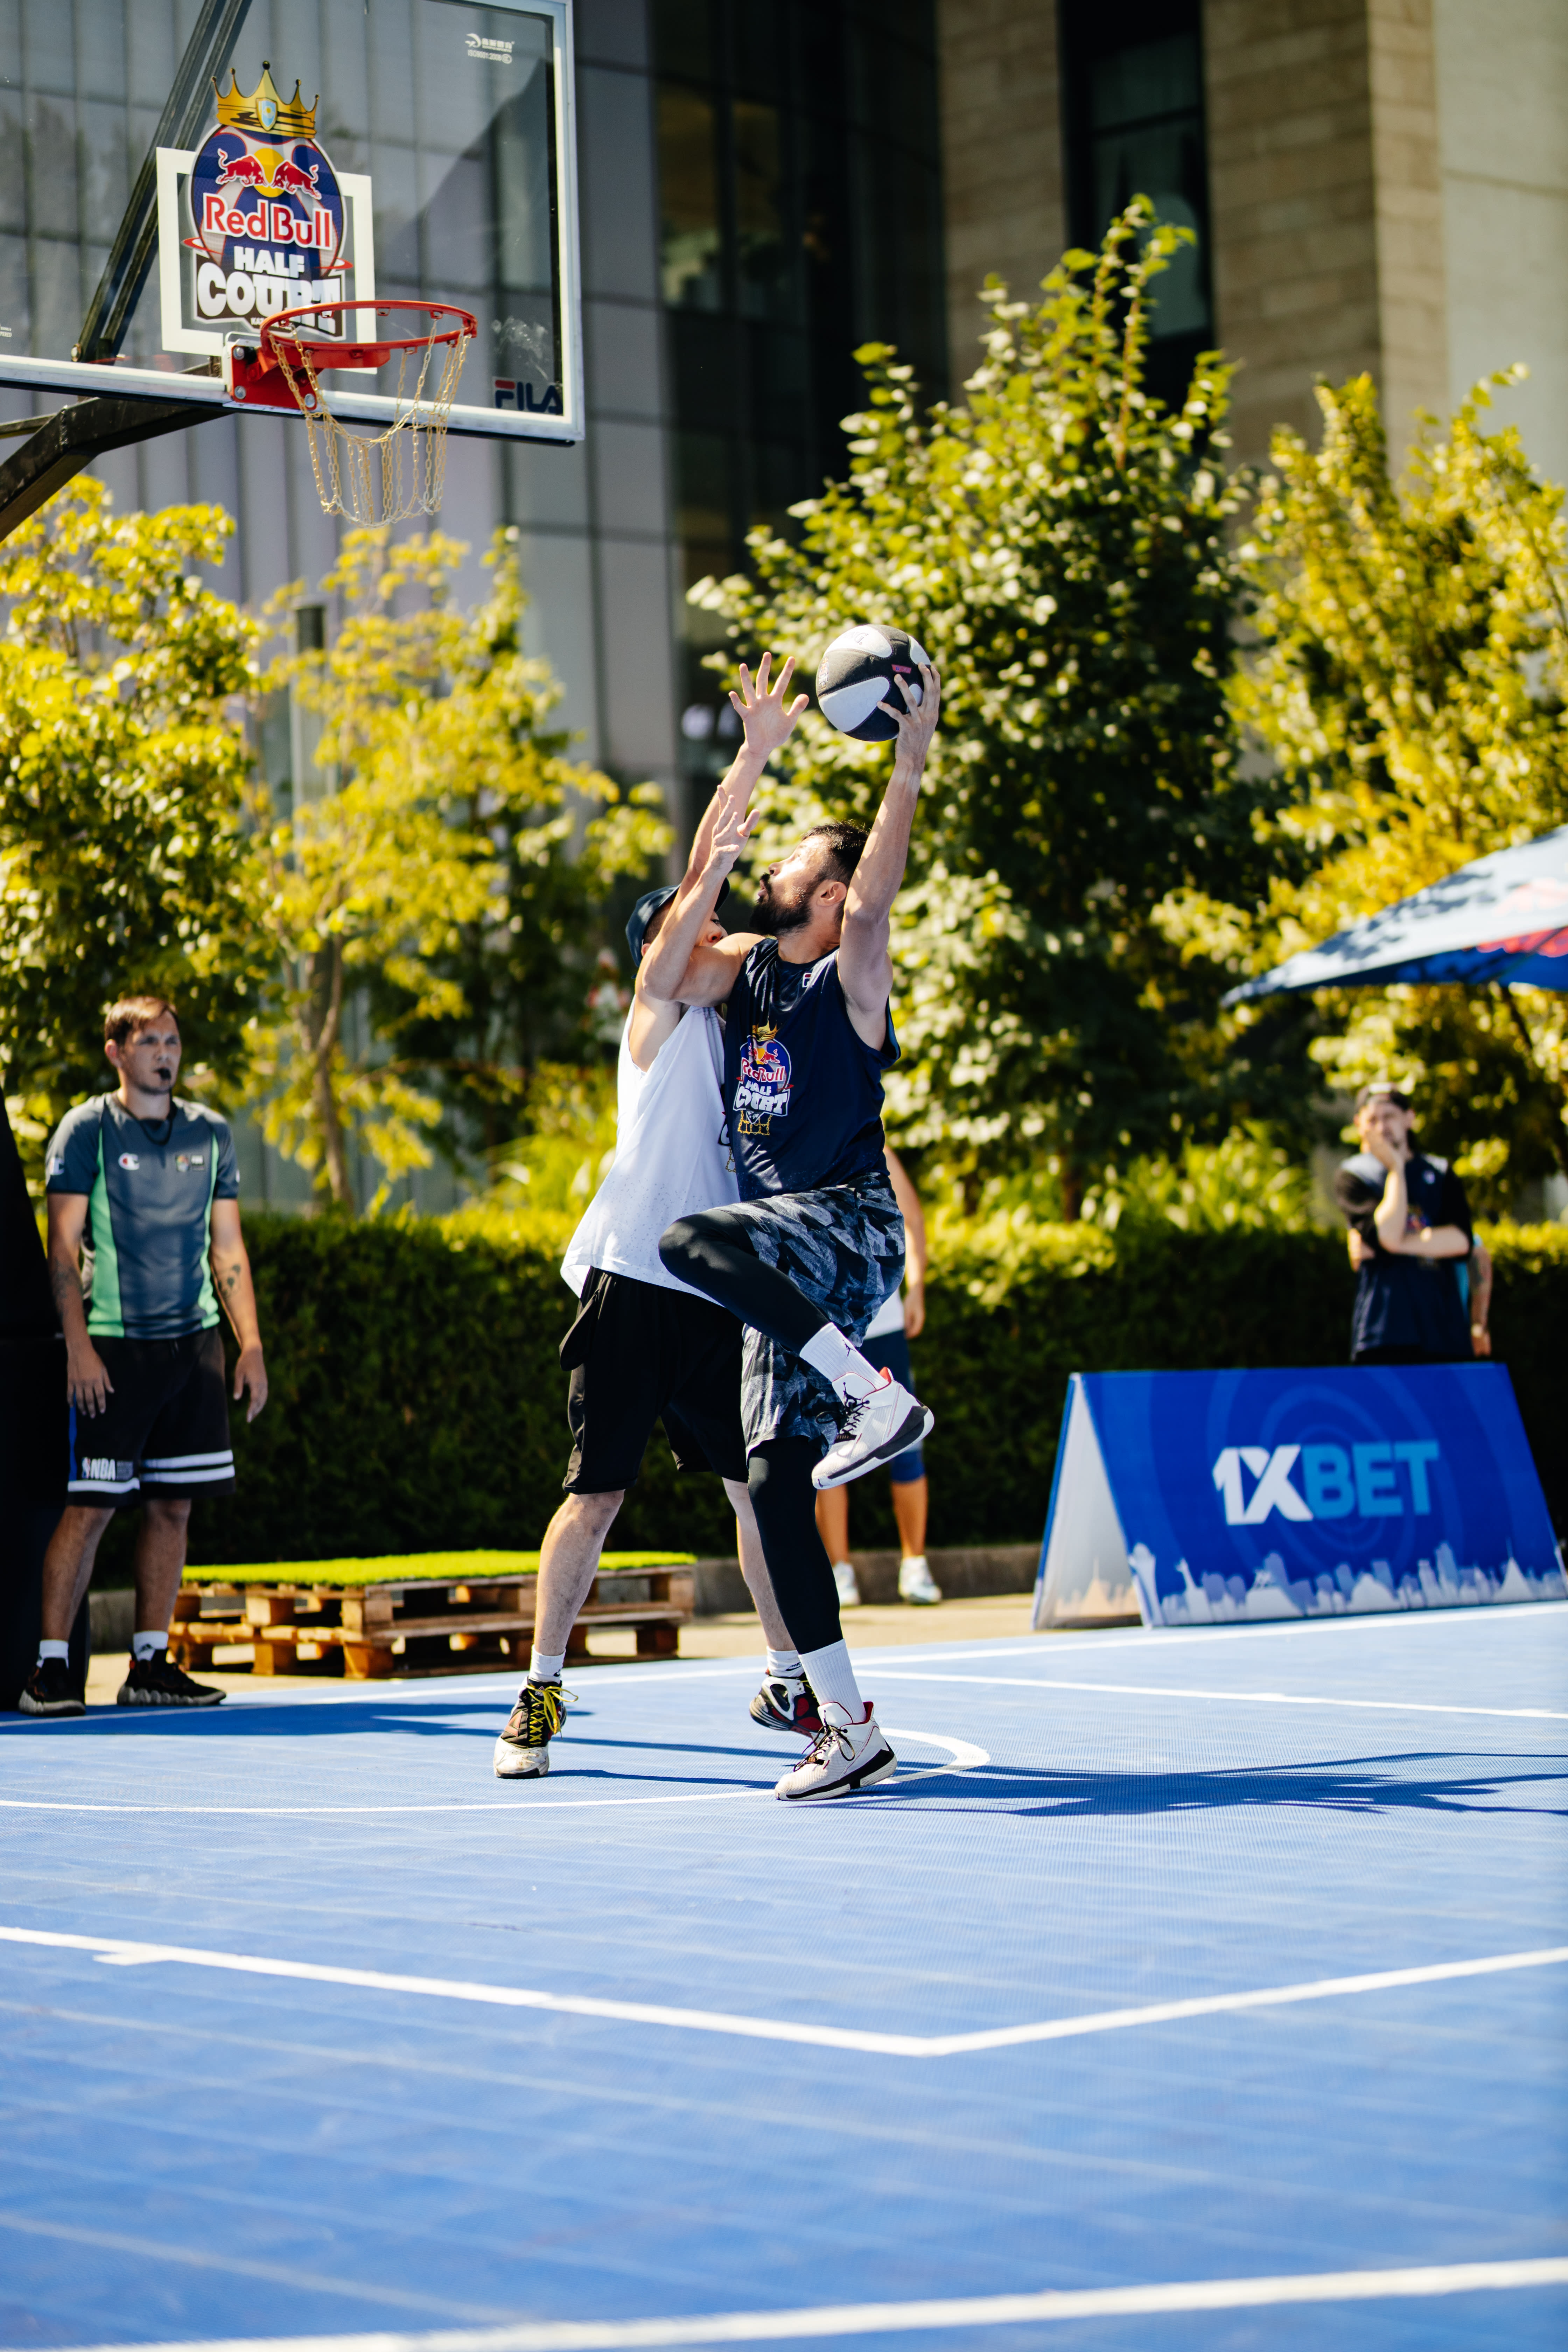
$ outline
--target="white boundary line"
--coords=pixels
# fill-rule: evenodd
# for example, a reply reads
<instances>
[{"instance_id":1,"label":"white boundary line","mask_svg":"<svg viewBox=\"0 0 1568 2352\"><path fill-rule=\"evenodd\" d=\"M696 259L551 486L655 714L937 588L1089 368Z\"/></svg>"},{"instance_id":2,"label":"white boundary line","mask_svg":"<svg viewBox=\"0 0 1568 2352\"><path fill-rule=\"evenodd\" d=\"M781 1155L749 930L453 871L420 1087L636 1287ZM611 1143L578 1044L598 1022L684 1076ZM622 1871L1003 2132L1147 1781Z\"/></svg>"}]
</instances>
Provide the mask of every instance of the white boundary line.
<instances>
[{"instance_id":1,"label":"white boundary line","mask_svg":"<svg viewBox=\"0 0 1568 2352\"><path fill-rule=\"evenodd\" d=\"M1568 1722L1568 1712L1539 1708L1493 1708L1256 1691L1125 1685L1100 1681L960 1674L936 1674L892 1668L879 1675L886 1683L901 1680L994 1686L1242 1703L1469 1716L1513 1719L1541 1719Z\"/></svg>"},{"instance_id":2,"label":"white boundary line","mask_svg":"<svg viewBox=\"0 0 1568 2352\"><path fill-rule=\"evenodd\" d=\"M413 1976L133 1940L0 1926L0 1941L89 1954L110 1967L175 1964L227 1972L399 1993L472 2004L545 2011L736 2037L914 2059L955 2056L1209 2016L1568 1963L1568 1946L1194 1998L1007 2027L939 2036L897 2034L468 1981Z\"/></svg>"},{"instance_id":3,"label":"white boundary line","mask_svg":"<svg viewBox=\"0 0 1568 2352\"><path fill-rule=\"evenodd\" d=\"M187 1805L153 1802L0 1799L0 1809L98 1814L175 1815L182 1817L321 1817L469 1813L511 1821L527 1815L499 1791L486 1800L384 1805L264 1806ZM772 1780L692 1792L579 1799L552 1797L533 1808L546 1818L564 1810L623 1808L700 1802L773 1795L775 1785ZM884 1726L890 1738L945 1747L953 1752L950 1763L901 1765L896 1779L868 1795L890 1796L914 1780L988 1767L993 1760L986 1750L952 1736Z\"/></svg>"},{"instance_id":4,"label":"white boundary line","mask_svg":"<svg viewBox=\"0 0 1568 2352\"><path fill-rule=\"evenodd\" d=\"M636 2352L636 2348L778 2341L1058 2322L1088 2318L1246 2309L1538 2288L1568 2284L1568 2257L1228 2279L949 2299L731 2313L681 2318L595 2322L544 2322L496 2328L272 2338L212 2339L136 2348L136 2352ZM129 2352L124 2346L103 2346L94 2352Z\"/></svg>"}]
</instances>

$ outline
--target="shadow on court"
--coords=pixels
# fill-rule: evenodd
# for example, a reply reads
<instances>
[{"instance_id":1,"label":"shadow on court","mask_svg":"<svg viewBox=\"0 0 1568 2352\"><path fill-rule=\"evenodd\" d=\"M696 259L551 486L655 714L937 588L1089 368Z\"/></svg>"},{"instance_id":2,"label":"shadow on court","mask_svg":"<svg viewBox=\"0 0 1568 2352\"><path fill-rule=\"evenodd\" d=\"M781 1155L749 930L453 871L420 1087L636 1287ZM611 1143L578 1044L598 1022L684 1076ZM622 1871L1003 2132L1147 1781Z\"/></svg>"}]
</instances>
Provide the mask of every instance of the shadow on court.
<instances>
[{"instance_id":1,"label":"shadow on court","mask_svg":"<svg viewBox=\"0 0 1568 2352\"><path fill-rule=\"evenodd\" d=\"M887 1799L970 1809L990 1803L1016 1813L1074 1818L1117 1818L1193 1811L1221 1812L1245 1807L1283 1807L1368 1813L1404 1810L1445 1812L1516 1812L1535 1815L1568 1814L1568 1804L1509 1802L1513 1793L1568 1781L1568 1757L1486 1755L1482 1770L1457 1769L1472 1760L1466 1751L1438 1751L1226 1769L1111 1773L989 1767L980 1773L933 1777L886 1791Z\"/></svg>"}]
</instances>

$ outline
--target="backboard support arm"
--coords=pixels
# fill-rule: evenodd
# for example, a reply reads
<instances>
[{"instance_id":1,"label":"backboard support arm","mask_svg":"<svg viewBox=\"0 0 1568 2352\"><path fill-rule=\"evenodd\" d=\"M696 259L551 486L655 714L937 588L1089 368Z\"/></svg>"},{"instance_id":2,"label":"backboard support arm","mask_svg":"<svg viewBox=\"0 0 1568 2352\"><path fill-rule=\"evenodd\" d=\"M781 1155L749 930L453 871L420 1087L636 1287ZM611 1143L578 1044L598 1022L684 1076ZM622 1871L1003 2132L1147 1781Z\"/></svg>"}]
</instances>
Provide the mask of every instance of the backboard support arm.
<instances>
[{"instance_id":1,"label":"backboard support arm","mask_svg":"<svg viewBox=\"0 0 1568 2352\"><path fill-rule=\"evenodd\" d=\"M160 147L189 148L199 134L210 107L210 86L226 64L248 13L250 0L205 0L172 83L169 95L139 173L98 287L90 301L73 357L84 361L110 360L118 354L154 257L157 229L157 152Z\"/></svg>"},{"instance_id":2,"label":"backboard support arm","mask_svg":"<svg viewBox=\"0 0 1568 2352\"><path fill-rule=\"evenodd\" d=\"M104 396L86 399L56 414L0 467L0 541L10 535L69 479L106 453L226 414L221 403L197 407L187 402L160 402Z\"/></svg>"}]
</instances>

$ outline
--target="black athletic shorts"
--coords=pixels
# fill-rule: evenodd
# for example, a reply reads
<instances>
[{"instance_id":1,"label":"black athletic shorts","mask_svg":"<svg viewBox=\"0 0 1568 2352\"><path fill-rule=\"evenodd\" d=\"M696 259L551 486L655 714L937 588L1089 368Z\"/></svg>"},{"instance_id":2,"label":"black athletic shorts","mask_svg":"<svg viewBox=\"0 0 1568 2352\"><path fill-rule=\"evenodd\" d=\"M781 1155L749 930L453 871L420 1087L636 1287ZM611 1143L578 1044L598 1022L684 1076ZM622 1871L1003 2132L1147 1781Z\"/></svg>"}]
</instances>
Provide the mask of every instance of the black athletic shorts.
<instances>
[{"instance_id":1,"label":"black athletic shorts","mask_svg":"<svg viewBox=\"0 0 1568 2352\"><path fill-rule=\"evenodd\" d=\"M69 1498L72 1503L119 1508L144 1494L177 1498L227 1495L235 1491L235 1467L229 1435L225 1356L220 1329L216 1327L177 1338L155 1340L93 1336L92 1342L113 1385L105 1410L91 1418L73 1404L69 1409Z\"/></svg>"},{"instance_id":2,"label":"black athletic shorts","mask_svg":"<svg viewBox=\"0 0 1568 2352\"><path fill-rule=\"evenodd\" d=\"M579 1315L561 1346L562 1362L571 1374L567 1413L574 1442L564 1488L571 1493L600 1493L628 1488L636 1482L652 1427L660 1418L679 1466L745 1483L747 1465L740 1408L742 1327L728 1311L705 1299L599 1269L591 1269L582 1293Z\"/></svg>"}]
</instances>

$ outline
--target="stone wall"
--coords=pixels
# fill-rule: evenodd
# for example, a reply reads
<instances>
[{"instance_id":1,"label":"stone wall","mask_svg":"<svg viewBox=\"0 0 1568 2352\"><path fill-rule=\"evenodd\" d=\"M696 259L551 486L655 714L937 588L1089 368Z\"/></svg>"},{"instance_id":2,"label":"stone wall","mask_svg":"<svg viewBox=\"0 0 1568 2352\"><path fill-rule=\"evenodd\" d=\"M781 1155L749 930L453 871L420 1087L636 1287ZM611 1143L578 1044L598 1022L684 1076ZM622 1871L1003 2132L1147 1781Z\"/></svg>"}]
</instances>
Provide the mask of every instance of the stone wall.
<instances>
[{"instance_id":1,"label":"stone wall","mask_svg":"<svg viewBox=\"0 0 1568 2352\"><path fill-rule=\"evenodd\" d=\"M1037 298L1040 281L1059 257L1066 242L1056 9L1053 0L941 0L939 13L950 376L955 394L981 362L978 341L986 320L977 291L991 272L1002 277L1016 299Z\"/></svg>"},{"instance_id":2,"label":"stone wall","mask_svg":"<svg viewBox=\"0 0 1568 2352\"><path fill-rule=\"evenodd\" d=\"M1431 0L1207 0L1205 15L1205 76L1215 296L1221 341L1242 364L1236 389L1235 436L1239 457L1265 457L1272 426L1288 423L1316 438L1318 415L1310 387L1320 373L1337 383L1367 369L1379 378L1395 446L1407 442L1415 406L1443 407L1447 387L1440 170Z\"/></svg>"}]
</instances>

